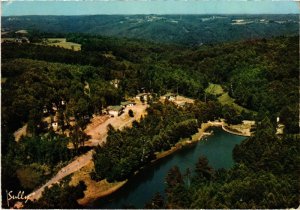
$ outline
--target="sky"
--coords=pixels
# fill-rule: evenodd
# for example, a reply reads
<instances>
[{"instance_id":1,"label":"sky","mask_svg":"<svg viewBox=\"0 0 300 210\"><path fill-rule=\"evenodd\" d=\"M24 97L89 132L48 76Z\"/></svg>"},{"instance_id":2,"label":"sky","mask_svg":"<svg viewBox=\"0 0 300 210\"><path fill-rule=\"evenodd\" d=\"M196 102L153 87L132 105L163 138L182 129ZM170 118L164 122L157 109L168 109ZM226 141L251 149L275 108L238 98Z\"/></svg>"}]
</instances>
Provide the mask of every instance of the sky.
<instances>
[{"instance_id":1,"label":"sky","mask_svg":"<svg viewBox=\"0 0 300 210\"><path fill-rule=\"evenodd\" d=\"M66 0L6 0L2 0L1 11L2 16L36 15L84 15L107 14L299 14L300 8L300 2L289 0L282 1L262 0Z\"/></svg>"}]
</instances>

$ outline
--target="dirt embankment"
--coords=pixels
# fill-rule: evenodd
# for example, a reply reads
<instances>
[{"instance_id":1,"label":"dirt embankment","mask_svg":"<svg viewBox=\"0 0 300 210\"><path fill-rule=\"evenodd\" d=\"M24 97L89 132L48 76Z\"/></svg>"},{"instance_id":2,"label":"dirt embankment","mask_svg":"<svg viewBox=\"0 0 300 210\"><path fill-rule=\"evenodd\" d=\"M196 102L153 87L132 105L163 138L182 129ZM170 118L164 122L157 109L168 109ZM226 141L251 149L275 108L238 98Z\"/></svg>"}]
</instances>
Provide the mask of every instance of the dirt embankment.
<instances>
[{"instance_id":1,"label":"dirt embankment","mask_svg":"<svg viewBox=\"0 0 300 210\"><path fill-rule=\"evenodd\" d=\"M84 197L78 200L79 204L84 206L101 197L107 196L107 195L111 194L123 186L127 181L127 180L120 182L118 182L110 183L105 180L102 180L98 182L91 179L90 173L94 170L94 164L91 160L88 165L84 166L81 170L77 171L72 177L71 182L70 180L70 185L75 186L81 181L83 180L88 188L84 191Z\"/></svg>"}]
</instances>

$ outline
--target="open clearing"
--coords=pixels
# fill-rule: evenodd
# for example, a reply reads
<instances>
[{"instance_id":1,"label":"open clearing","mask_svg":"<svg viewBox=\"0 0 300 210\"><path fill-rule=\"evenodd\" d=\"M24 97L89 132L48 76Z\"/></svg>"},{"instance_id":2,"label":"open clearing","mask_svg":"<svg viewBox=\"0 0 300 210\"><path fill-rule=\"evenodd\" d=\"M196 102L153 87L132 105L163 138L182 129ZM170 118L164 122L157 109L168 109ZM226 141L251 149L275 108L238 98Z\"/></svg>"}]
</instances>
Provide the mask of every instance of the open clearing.
<instances>
[{"instance_id":1,"label":"open clearing","mask_svg":"<svg viewBox=\"0 0 300 210\"><path fill-rule=\"evenodd\" d=\"M66 38L48 38L45 40L45 44L49 46L53 46L60 47L67 49L73 50L76 51L80 51L81 49L81 45L77 43L69 42L66 41Z\"/></svg>"},{"instance_id":2,"label":"open clearing","mask_svg":"<svg viewBox=\"0 0 300 210\"><path fill-rule=\"evenodd\" d=\"M210 94L218 96L218 95L222 95L224 92L223 87L222 89L221 85L217 84L214 84L210 83L209 85L205 90L205 92Z\"/></svg>"},{"instance_id":3,"label":"open clearing","mask_svg":"<svg viewBox=\"0 0 300 210\"><path fill-rule=\"evenodd\" d=\"M248 112L254 112L241 106L235 103L235 99L231 98L228 93L229 92L224 92L224 91L221 85L217 84L214 84L210 83L208 87L205 90L205 92L216 96L218 97L218 101L223 105L228 105L232 107L240 113L243 111Z\"/></svg>"}]
</instances>

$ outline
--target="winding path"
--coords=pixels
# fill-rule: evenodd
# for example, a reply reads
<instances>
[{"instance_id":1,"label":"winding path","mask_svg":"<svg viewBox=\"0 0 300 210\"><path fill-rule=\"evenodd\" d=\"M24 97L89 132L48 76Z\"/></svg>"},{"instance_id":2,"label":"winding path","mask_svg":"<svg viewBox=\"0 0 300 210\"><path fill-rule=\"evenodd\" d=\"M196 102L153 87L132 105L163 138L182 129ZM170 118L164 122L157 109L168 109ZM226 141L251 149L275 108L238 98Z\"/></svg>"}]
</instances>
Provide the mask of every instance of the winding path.
<instances>
[{"instance_id":1,"label":"winding path","mask_svg":"<svg viewBox=\"0 0 300 210\"><path fill-rule=\"evenodd\" d=\"M137 105L129 108L127 107L124 114L119 117L110 118L103 123L98 124L91 129L85 133L91 136L91 139L86 143L90 146L94 147L106 142L107 134L107 125L110 124L117 129L121 129L126 126L130 126L134 120L139 120L142 116L146 114L146 109L148 106L137 102ZM42 193L46 187L50 187L54 184L58 182L67 176L79 170L83 167L90 163L92 160L93 155L95 151L93 149L88 152L78 157L73 161L66 166L61 169L58 173L45 184L35 191L28 195L31 201L38 200L42 195ZM135 112L134 118L124 117L127 115L129 109L131 109Z\"/></svg>"},{"instance_id":2,"label":"winding path","mask_svg":"<svg viewBox=\"0 0 300 210\"><path fill-rule=\"evenodd\" d=\"M93 157L94 150L91 150L85 154L78 157L72 162L66 166L61 169L58 173L45 184L41 187L30 194L29 197L31 201L37 200L41 197L42 193L46 187L49 187L54 184L59 182L60 180L69 175L77 171L86 165L92 160L92 155Z\"/></svg>"}]
</instances>

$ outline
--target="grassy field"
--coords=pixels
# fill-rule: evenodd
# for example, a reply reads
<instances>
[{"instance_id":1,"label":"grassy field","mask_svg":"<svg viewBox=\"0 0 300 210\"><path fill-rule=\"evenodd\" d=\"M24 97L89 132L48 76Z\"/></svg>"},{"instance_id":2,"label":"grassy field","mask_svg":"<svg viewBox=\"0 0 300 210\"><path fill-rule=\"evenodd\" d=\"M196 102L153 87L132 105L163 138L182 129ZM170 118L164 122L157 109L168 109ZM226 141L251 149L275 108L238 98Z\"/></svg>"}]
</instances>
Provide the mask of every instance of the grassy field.
<instances>
[{"instance_id":1,"label":"grassy field","mask_svg":"<svg viewBox=\"0 0 300 210\"><path fill-rule=\"evenodd\" d=\"M66 42L66 38L47 38L46 41L50 43L57 43L62 42Z\"/></svg>"},{"instance_id":2,"label":"grassy field","mask_svg":"<svg viewBox=\"0 0 300 210\"><path fill-rule=\"evenodd\" d=\"M15 38L1 38L1 42L6 42L4 41L13 42L15 41Z\"/></svg>"},{"instance_id":3,"label":"grassy field","mask_svg":"<svg viewBox=\"0 0 300 210\"><path fill-rule=\"evenodd\" d=\"M210 83L208 88L206 88L205 92L210 94L218 96L218 95L222 95L224 92L223 87L222 89L221 85L217 84L214 84Z\"/></svg>"},{"instance_id":4,"label":"grassy field","mask_svg":"<svg viewBox=\"0 0 300 210\"><path fill-rule=\"evenodd\" d=\"M46 45L53 46L61 47L66 49L70 49L76 51L80 51L81 49L81 45L76 43L71 42L67 42L66 39L67 38L47 38L45 42Z\"/></svg>"},{"instance_id":5,"label":"grassy field","mask_svg":"<svg viewBox=\"0 0 300 210\"><path fill-rule=\"evenodd\" d=\"M250 110L243 107L235 103L233 98L231 98L227 92L223 94L219 97L218 96L218 100L222 105L226 105L226 104L233 107L233 108L239 112L242 112L243 110L247 112L250 112Z\"/></svg>"},{"instance_id":6,"label":"grassy field","mask_svg":"<svg viewBox=\"0 0 300 210\"><path fill-rule=\"evenodd\" d=\"M235 99L231 98L228 93L229 92L224 92L224 91L221 85L217 84L213 84L211 83L210 82L209 87L207 87L205 91L206 93L214 95L218 97L218 101L223 105L228 105L232 107L239 112L242 112L243 110L247 112L251 112L251 110L245 108L235 103Z\"/></svg>"}]
</instances>

